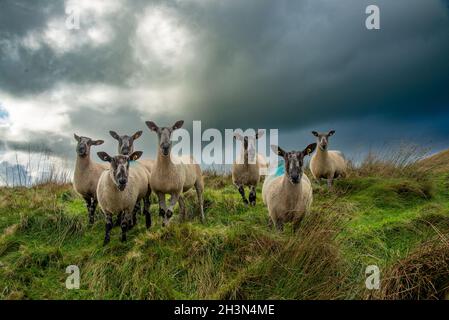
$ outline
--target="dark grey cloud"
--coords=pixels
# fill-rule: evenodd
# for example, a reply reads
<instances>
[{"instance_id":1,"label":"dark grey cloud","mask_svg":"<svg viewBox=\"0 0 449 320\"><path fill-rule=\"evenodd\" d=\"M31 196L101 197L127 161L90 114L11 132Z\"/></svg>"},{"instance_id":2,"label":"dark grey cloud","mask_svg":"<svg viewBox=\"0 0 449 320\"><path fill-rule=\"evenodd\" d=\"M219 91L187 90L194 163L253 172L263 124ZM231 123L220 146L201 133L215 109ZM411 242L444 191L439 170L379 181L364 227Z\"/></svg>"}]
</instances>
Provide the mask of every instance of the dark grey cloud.
<instances>
[{"instance_id":1,"label":"dark grey cloud","mask_svg":"<svg viewBox=\"0 0 449 320\"><path fill-rule=\"evenodd\" d=\"M64 157L71 153L72 149L70 145L72 141L65 136L48 132L47 133L39 132L41 133L33 132L24 133L27 138L24 140L3 140L3 149L19 151L27 153L40 153L49 154L57 156Z\"/></svg>"},{"instance_id":2,"label":"dark grey cloud","mask_svg":"<svg viewBox=\"0 0 449 320\"><path fill-rule=\"evenodd\" d=\"M412 123L418 131L425 131L430 141L440 141L447 138L446 115L438 128L428 129L429 117L443 113L449 104L449 1L437 0L376 0L381 12L381 30L371 31L365 29L365 7L373 2L366 0L323 1L315 0L290 1L282 0L210 1L127 1L118 13L102 17L101 23L110 26L113 39L102 45L87 44L62 53L43 41L37 50L24 46L21 40L31 33L42 35L49 20L64 16L64 3L53 1L3 1L0 5L0 91L18 97L52 91L63 83L90 87L99 84L130 90L137 87L160 91L173 87L181 87L182 94L175 106L167 105L168 112L158 112L153 120L165 125L182 118L188 123L193 120L203 120L203 126L220 128L251 127L279 128L293 142L292 133L304 134L309 128L348 124L349 127L333 128L344 132L349 137L363 130L357 119L380 119L362 135L368 141L393 139L397 136L395 126L408 129ZM175 14L177 24L185 26L192 36L194 56L184 65L168 66L149 56L147 65L136 58L136 30L140 18L150 6L162 7ZM154 142L154 137L145 129L144 120L152 114L152 101L115 101L111 98L104 106L80 104L74 98L72 107L66 114L70 122L68 131L108 140L107 131L113 129L127 134L138 128L146 132L142 141ZM24 150L27 144L42 145L59 154L71 154L73 146L67 132L60 132L60 143L53 143L52 136L37 131L34 138L24 142L7 141L9 148ZM86 29L99 23L92 15L82 20L82 27L75 36L81 38ZM352 148L353 142L341 135L345 148ZM148 110L136 107L137 103L149 104ZM108 141L104 148L113 149L113 142ZM114 112L108 112L108 107L114 107ZM80 99L85 92L79 91Z\"/></svg>"}]
</instances>

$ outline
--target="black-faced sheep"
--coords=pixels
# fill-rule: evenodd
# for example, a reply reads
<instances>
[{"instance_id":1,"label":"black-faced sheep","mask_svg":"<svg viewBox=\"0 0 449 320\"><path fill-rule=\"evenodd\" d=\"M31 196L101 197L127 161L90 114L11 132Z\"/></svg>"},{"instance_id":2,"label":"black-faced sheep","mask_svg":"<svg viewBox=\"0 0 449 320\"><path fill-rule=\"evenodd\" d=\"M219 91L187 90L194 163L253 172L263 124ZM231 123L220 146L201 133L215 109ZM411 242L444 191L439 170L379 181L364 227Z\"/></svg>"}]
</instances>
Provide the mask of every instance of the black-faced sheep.
<instances>
[{"instance_id":1,"label":"black-faced sheep","mask_svg":"<svg viewBox=\"0 0 449 320\"><path fill-rule=\"evenodd\" d=\"M113 131L109 131L111 136L118 141L118 154L125 155L129 155L134 153L134 141L141 137L143 131L138 131L131 136L125 135L120 135ZM151 171L152 167L154 163L154 160L144 160L140 159L137 163L144 166L148 171L148 175ZM133 216L133 225L137 223L137 213L140 212L140 200L136 205ZM121 216L119 218L117 224L120 222ZM143 212L145 216L147 212Z\"/></svg>"},{"instance_id":2,"label":"black-faced sheep","mask_svg":"<svg viewBox=\"0 0 449 320\"><path fill-rule=\"evenodd\" d=\"M313 197L311 184L308 178L303 171L304 158L312 153L316 147L316 143L308 145L303 151L294 151L286 152L279 147L272 145L271 148L275 153L284 159L284 169L280 171L279 175L275 175L267 177L263 185L262 194L264 203L267 205L271 220L275 227L282 230L284 223L288 222L292 222L297 226L309 211L312 205Z\"/></svg>"},{"instance_id":3,"label":"black-faced sheep","mask_svg":"<svg viewBox=\"0 0 449 320\"><path fill-rule=\"evenodd\" d=\"M146 217L146 225L148 229L151 225L151 217L149 213L149 203L148 199L150 190L149 185L149 173L143 166L131 164L142 156L142 152L137 151L129 155L119 155L112 157L104 152L97 152L100 159L110 163L110 169L103 172L99 180L97 188L98 202L105 216L106 222L104 245L110 241L110 232L113 226L113 216L117 216L121 215L121 227L122 233L121 240L126 242L126 233L129 227L133 225L132 221L136 204L139 200L144 199L144 209Z\"/></svg>"}]
</instances>

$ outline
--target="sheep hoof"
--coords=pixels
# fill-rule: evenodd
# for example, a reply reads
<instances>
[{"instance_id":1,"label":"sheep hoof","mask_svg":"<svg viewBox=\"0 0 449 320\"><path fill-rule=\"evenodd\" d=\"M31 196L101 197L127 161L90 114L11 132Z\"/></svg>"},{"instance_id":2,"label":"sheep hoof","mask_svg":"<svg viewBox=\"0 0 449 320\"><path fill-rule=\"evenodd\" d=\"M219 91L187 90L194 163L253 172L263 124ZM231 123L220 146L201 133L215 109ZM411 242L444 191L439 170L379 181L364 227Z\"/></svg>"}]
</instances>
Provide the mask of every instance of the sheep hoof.
<instances>
[{"instance_id":1,"label":"sheep hoof","mask_svg":"<svg viewBox=\"0 0 449 320\"><path fill-rule=\"evenodd\" d=\"M122 234L121 238L121 242L125 242L127 239L127 238L126 234Z\"/></svg>"},{"instance_id":2,"label":"sheep hoof","mask_svg":"<svg viewBox=\"0 0 449 320\"><path fill-rule=\"evenodd\" d=\"M166 214L167 220L171 218L173 214L174 213L170 210L167 210Z\"/></svg>"},{"instance_id":3,"label":"sheep hoof","mask_svg":"<svg viewBox=\"0 0 449 320\"><path fill-rule=\"evenodd\" d=\"M244 204L248 205L249 203L247 199L243 199Z\"/></svg>"},{"instance_id":4,"label":"sheep hoof","mask_svg":"<svg viewBox=\"0 0 449 320\"><path fill-rule=\"evenodd\" d=\"M103 244L103 246L105 246L110 242L110 238L105 238Z\"/></svg>"},{"instance_id":5,"label":"sheep hoof","mask_svg":"<svg viewBox=\"0 0 449 320\"><path fill-rule=\"evenodd\" d=\"M165 217L165 212L161 207L159 210L159 216L164 217Z\"/></svg>"},{"instance_id":6,"label":"sheep hoof","mask_svg":"<svg viewBox=\"0 0 449 320\"><path fill-rule=\"evenodd\" d=\"M145 222L147 230L148 229L150 228L152 224L151 217L149 212L145 212L145 219L146 217Z\"/></svg>"}]
</instances>

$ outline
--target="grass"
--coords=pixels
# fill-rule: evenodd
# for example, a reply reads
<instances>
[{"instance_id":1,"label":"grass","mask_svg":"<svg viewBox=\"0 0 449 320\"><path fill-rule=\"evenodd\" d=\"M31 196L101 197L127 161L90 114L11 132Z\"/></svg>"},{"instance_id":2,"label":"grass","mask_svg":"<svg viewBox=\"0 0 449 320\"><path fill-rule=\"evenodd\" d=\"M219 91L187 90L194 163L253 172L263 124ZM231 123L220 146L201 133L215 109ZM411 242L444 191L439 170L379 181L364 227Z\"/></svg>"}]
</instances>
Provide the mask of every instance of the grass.
<instances>
[{"instance_id":1,"label":"grass","mask_svg":"<svg viewBox=\"0 0 449 320\"><path fill-rule=\"evenodd\" d=\"M369 159L359 166L352 166L348 178L337 181L334 189L330 192L324 184L314 183L314 202L312 211L295 234L289 224L283 232L273 231L268 225L267 211L260 199L260 186L258 190L258 204L254 207L245 207L227 175L210 174L206 176L205 202L207 221L204 225L199 222L194 193L187 197L189 222L178 223L176 212L172 225L162 229L154 200L152 207L153 227L147 232L143 217L139 216L139 225L130 232L126 243L119 242L119 229L114 227L109 245L103 248L104 223L99 215L94 226L88 226L85 206L69 185L50 184L28 188L0 188L0 298L5 299L366 299L445 298L448 291L449 265L446 236L449 231L449 174L419 169L416 162L394 164L388 159ZM373 263L381 269L381 290L375 292L365 289L365 268ZM78 291L65 289L66 269L68 265L77 265L81 272L81 287Z\"/></svg>"}]
</instances>

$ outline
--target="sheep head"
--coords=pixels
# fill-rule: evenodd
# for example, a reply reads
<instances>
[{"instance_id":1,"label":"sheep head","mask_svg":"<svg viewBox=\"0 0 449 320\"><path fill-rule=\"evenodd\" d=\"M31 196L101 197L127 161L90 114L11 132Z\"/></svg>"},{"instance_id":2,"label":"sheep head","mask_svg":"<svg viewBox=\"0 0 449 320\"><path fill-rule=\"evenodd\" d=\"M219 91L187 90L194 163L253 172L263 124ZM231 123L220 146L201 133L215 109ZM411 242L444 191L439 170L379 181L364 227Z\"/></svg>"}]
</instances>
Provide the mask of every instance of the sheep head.
<instances>
[{"instance_id":1,"label":"sheep head","mask_svg":"<svg viewBox=\"0 0 449 320\"><path fill-rule=\"evenodd\" d=\"M142 131L138 131L132 135L131 136L125 135L120 135L115 132L115 131L111 131L109 132L112 137L118 141L118 153L124 155L129 155L133 153L134 151L134 141L141 137L141 136L143 132Z\"/></svg>"},{"instance_id":2,"label":"sheep head","mask_svg":"<svg viewBox=\"0 0 449 320\"><path fill-rule=\"evenodd\" d=\"M329 137L333 136L335 134L335 130L328 131L330 132L325 133L314 131L312 131L312 133L317 139L317 143L320 149L324 151L327 150L329 142Z\"/></svg>"},{"instance_id":3,"label":"sheep head","mask_svg":"<svg viewBox=\"0 0 449 320\"><path fill-rule=\"evenodd\" d=\"M112 157L105 152L98 152L97 154L100 159L106 162L109 162L111 166L110 174L112 179L114 183L117 187L119 191L124 191L126 187L128 182L129 170L129 165L130 161L134 161L139 159L142 155L144 153L140 151L136 151L129 155L117 155Z\"/></svg>"},{"instance_id":4,"label":"sheep head","mask_svg":"<svg viewBox=\"0 0 449 320\"><path fill-rule=\"evenodd\" d=\"M76 151L78 156L82 158L87 158L90 154L90 150L91 146L95 146L103 144L105 142L102 140L94 140L90 138L81 136L79 136L76 134L74 134L74 137L77 142Z\"/></svg>"},{"instance_id":5,"label":"sheep head","mask_svg":"<svg viewBox=\"0 0 449 320\"><path fill-rule=\"evenodd\" d=\"M293 184L298 184L302 180L304 161L304 157L310 155L315 149L318 144L314 143L309 145L302 151L292 151L288 152L279 147L280 146L271 145L273 152L284 159L285 163L285 174L290 182Z\"/></svg>"},{"instance_id":6,"label":"sheep head","mask_svg":"<svg viewBox=\"0 0 449 320\"><path fill-rule=\"evenodd\" d=\"M159 149L163 156L168 156L170 153L172 145L172 141L171 138L173 131L179 129L183 126L184 122L185 121L181 120L175 123L172 127L161 127L157 126L154 122L150 121L147 121L146 124L151 131L155 132L158 136Z\"/></svg>"}]
</instances>

